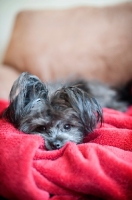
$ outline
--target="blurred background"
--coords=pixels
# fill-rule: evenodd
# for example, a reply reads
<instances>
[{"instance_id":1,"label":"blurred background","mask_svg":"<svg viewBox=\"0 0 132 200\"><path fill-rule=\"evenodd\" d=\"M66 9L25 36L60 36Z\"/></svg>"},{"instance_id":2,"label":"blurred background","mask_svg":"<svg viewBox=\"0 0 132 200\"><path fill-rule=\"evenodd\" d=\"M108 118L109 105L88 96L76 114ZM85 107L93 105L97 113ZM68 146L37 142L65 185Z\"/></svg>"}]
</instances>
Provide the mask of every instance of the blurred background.
<instances>
[{"instance_id":1,"label":"blurred background","mask_svg":"<svg viewBox=\"0 0 132 200\"><path fill-rule=\"evenodd\" d=\"M15 18L16 15L19 11L29 9L63 9L71 7L83 5L102 6L117 4L123 2L131 2L132 0L69 0L65 1L59 0L20 0L22 1L14 0L0 0L0 63L1 63L8 44L10 39L11 33L12 31Z\"/></svg>"},{"instance_id":2,"label":"blurred background","mask_svg":"<svg viewBox=\"0 0 132 200\"><path fill-rule=\"evenodd\" d=\"M43 81L47 81L64 80L70 77L81 77L90 80L98 80L115 86L125 83L131 79L132 79L132 0L58 0L0 0L0 99L8 99L9 94L11 87L14 82L23 71L26 71L39 77Z\"/></svg>"}]
</instances>

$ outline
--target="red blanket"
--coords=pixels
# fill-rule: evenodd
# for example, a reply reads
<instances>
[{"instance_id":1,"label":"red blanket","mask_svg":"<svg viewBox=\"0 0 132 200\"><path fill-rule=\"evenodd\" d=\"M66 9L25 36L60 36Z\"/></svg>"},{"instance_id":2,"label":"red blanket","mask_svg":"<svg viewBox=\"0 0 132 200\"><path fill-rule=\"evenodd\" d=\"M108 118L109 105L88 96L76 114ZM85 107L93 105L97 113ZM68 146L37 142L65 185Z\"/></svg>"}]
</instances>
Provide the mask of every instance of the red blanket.
<instances>
[{"instance_id":1,"label":"red blanket","mask_svg":"<svg viewBox=\"0 0 132 200\"><path fill-rule=\"evenodd\" d=\"M17 130L10 124L0 119L0 195L8 199L29 200L74 200L83 199L128 200L132 199L132 107L130 107L126 113L123 113L108 109L104 109L104 125L100 128L98 127L93 133L88 135L83 144L77 145L73 143L67 143L61 150L47 151L45 149L43 139L39 136L25 134ZM0 113L7 106L7 102L0 101Z\"/></svg>"}]
</instances>

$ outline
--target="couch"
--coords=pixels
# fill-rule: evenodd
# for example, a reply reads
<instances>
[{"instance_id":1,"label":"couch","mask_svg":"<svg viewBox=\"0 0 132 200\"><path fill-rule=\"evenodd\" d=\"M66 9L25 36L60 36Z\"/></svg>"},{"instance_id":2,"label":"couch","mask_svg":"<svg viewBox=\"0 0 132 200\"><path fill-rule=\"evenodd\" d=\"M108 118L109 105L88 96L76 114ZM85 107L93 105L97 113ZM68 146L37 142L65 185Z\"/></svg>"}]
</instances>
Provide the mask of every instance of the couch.
<instances>
[{"instance_id":1,"label":"couch","mask_svg":"<svg viewBox=\"0 0 132 200\"><path fill-rule=\"evenodd\" d=\"M13 30L9 44L5 53L2 66L0 68L0 92L1 90L0 97L7 99L10 88L13 82L22 71L27 71L36 75L44 81L49 81L59 79L64 79L68 77L83 77L87 79L97 79L113 85L119 85L126 82L132 78L132 39L131 35L132 31L132 3L119 4L120 5L97 8L95 7L79 7L62 10L52 10L30 11L21 11L16 17Z\"/></svg>"}]
</instances>

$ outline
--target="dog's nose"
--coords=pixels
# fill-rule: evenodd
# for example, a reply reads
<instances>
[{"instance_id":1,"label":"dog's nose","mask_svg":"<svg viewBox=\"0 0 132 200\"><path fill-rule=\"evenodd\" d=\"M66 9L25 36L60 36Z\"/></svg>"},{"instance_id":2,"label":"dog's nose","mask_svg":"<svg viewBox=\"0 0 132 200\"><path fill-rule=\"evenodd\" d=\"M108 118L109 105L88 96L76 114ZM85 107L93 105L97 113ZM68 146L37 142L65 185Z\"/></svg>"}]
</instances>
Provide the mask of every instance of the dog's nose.
<instances>
[{"instance_id":1,"label":"dog's nose","mask_svg":"<svg viewBox=\"0 0 132 200\"><path fill-rule=\"evenodd\" d=\"M52 149L60 149L62 146L61 141L58 140L53 142L52 143L51 145Z\"/></svg>"}]
</instances>

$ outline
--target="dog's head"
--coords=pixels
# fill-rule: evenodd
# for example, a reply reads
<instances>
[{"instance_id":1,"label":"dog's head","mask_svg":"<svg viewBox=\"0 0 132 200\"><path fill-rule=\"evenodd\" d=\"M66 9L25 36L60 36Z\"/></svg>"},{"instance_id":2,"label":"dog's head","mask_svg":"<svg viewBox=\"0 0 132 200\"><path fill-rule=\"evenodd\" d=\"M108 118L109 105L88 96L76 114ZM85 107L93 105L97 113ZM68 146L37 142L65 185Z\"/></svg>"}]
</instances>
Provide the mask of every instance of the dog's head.
<instances>
[{"instance_id":1,"label":"dog's head","mask_svg":"<svg viewBox=\"0 0 132 200\"><path fill-rule=\"evenodd\" d=\"M48 150L58 149L65 145L66 142L71 141L77 143L77 144L82 142L87 133L92 132L98 122L102 120L102 110L95 99L86 92L76 86L70 87L64 87L60 88L51 94L48 87L35 76L28 73L22 73L19 78L15 82L10 93L10 104L8 108L4 112L3 116L17 128L22 131L29 134L39 134L43 137L45 141L45 145Z\"/></svg>"}]
</instances>

